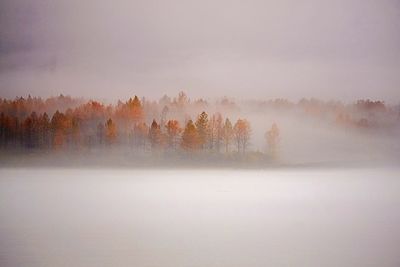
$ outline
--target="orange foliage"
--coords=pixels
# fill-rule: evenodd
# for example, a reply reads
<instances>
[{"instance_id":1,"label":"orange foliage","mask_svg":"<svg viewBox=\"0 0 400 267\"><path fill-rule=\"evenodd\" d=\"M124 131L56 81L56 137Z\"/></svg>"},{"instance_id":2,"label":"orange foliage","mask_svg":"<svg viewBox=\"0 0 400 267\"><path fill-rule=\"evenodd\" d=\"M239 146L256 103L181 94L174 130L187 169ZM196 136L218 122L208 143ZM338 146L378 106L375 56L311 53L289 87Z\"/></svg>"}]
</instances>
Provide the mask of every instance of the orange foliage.
<instances>
[{"instance_id":1,"label":"orange foliage","mask_svg":"<svg viewBox=\"0 0 400 267\"><path fill-rule=\"evenodd\" d=\"M182 136L181 146L184 150L188 151L192 151L196 150L200 147L200 143L201 144L199 135L195 125L194 125L192 120L189 120L187 123Z\"/></svg>"}]
</instances>

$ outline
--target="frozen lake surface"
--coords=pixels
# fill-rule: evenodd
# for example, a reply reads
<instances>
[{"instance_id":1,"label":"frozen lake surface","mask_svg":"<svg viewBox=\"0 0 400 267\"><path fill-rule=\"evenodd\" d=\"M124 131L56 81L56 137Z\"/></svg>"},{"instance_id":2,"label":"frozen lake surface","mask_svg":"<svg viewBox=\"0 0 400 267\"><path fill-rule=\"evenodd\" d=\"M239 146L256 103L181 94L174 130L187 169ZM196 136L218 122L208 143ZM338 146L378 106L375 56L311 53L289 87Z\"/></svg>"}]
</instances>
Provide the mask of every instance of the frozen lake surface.
<instances>
[{"instance_id":1,"label":"frozen lake surface","mask_svg":"<svg viewBox=\"0 0 400 267\"><path fill-rule=\"evenodd\" d=\"M199 170L87 170L1 169L0 174L0 267L14 266L45 267L63 266L86 267L97 266L174 267L235 266L239 267L266 266L378 266L400 266L400 173L398 169L380 169L312 170L302 169L263 171Z\"/></svg>"}]
</instances>

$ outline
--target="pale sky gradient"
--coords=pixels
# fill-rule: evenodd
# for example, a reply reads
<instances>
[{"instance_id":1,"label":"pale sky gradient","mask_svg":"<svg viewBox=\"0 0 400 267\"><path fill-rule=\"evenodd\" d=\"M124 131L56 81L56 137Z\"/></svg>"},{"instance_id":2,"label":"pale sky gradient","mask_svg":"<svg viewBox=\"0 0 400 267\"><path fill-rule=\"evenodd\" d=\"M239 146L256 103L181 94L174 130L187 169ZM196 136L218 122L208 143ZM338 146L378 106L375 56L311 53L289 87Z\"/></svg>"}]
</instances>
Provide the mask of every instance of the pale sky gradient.
<instances>
[{"instance_id":1,"label":"pale sky gradient","mask_svg":"<svg viewBox=\"0 0 400 267\"><path fill-rule=\"evenodd\" d=\"M124 99L134 94L157 98L164 94L175 95L182 89L194 97L217 97L228 95L240 98L260 98L283 97L295 100L304 97L349 100L360 98L382 99L394 103L400 102L400 0L347 0L327 1L321 0L249 1L207 0L202 1L182 0L163 1L107 0L2 0L0 4L0 97L12 97L29 94L40 96L63 94L114 100L119 98Z\"/></svg>"}]
</instances>

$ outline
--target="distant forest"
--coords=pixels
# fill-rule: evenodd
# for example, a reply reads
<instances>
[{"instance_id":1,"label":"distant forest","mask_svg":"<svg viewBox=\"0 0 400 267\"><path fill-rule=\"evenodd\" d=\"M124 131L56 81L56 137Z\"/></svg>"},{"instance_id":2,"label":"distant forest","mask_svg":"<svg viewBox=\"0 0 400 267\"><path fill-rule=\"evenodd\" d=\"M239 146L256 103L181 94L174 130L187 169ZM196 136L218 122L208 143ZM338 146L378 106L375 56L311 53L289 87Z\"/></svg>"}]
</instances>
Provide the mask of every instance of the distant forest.
<instances>
[{"instance_id":1,"label":"distant forest","mask_svg":"<svg viewBox=\"0 0 400 267\"><path fill-rule=\"evenodd\" d=\"M277 99L266 101L249 101L239 104L227 98L211 103L203 99L190 100L182 91L177 97L171 98L165 95L159 101L152 101L135 96L125 101L119 101L114 106L91 100L87 101L62 95L45 99L29 96L25 98L21 97L11 100L0 98L0 149L5 150L76 150L97 148L106 149L118 147L128 148L141 153L188 153L192 154L209 152L224 155L245 155L250 152L255 152L250 149L252 130L252 124L239 112L242 106L247 104L247 109L256 109L260 112L266 112L270 109L279 110L298 110L311 117L320 117L339 127L359 129L390 127L379 118L386 117L399 121L399 107L388 107L381 101L360 100L350 104L334 101L325 102L315 99L303 99L296 103L283 99ZM263 126L266 149L259 153L275 158L278 154L281 137L281 131L278 123L273 122ZM239 114L234 121L225 114ZM212 114L206 110L213 110Z\"/></svg>"}]
</instances>

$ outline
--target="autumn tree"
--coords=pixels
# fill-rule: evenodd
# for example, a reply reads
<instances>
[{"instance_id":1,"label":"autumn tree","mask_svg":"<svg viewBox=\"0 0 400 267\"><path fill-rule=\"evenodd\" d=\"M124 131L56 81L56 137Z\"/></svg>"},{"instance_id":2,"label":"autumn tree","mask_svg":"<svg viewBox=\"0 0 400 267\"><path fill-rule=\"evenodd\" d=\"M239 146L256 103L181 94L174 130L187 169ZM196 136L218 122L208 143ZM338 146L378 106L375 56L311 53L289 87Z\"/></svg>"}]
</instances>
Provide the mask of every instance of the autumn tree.
<instances>
[{"instance_id":1,"label":"autumn tree","mask_svg":"<svg viewBox=\"0 0 400 267\"><path fill-rule=\"evenodd\" d=\"M135 95L133 99L129 99L129 100L127 103L129 114L132 119L135 123L140 121L143 117L143 112L142 105L138 97Z\"/></svg>"},{"instance_id":2,"label":"autumn tree","mask_svg":"<svg viewBox=\"0 0 400 267\"><path fill-rule=\"evenodd\" d=\"M51 129L50 125L50 121L49 117L45 111L39 118L39 139L38 137L39 145L40 147L46 149L50 147L50 129Z\"/></svg>"},{"instance_id":3,"label":"autumn tree","mask_svg":"<svg viewBox=\"0 0 400 267\"><path fill-rule=\"evenodd\" d=\"M57 110L54 114L51 120L51 126L53 142L52 141L53 147L53 148L58 149L62 147L65 144L66 140L66 133L69 127L69 123L67 117L62 113Z\"/></svg>"},{"instance_id":4,"label":"autumn tree","mask_svg":"<svg viewBox=\"0 0 400 267\"><path fill-rule=\"evenodd\" d=\"M354 105L357 109L372 112L370 111L384 112L386 111L386 107L384 102L382 101L372 101L369 99L365 100L358 100Z\"/></svg>"},{"instance_id":5,"label":"autumn tree","mask_svg":"<svg viewBox=\"0 0 400 267\"><path fill-rule=\"evenodd\" d=\"M81 120L76 114L72 114L72 115L70 118L70 141L75 148L79 148L81 144Z\"/></svg>"},{"instance_id":6,"label":"autumn tree","mask_svg":"<svg viewBox=\"0 0 400 267\"><path fill-rule=\"evenodd\" d=\"M22 123L23 138L24 142L24 146L27 148L32 148L34 147L33 140L33 121L31 117L32 116L25 118L23 125Z\"/></svg>"},{"instance_id":7,"label":"autumn tree","mask_svg":"<svg viewBox=\"0 0 400 267\"><path fill-rule=\"evenodd\" d=\"M209 148L218 152L220 151L220 149L222 141L222 127L223 129L222 117L220 113L219 113L212 115L209 125L208 130L209 128L209 139L208 137Z\"/></svg>"},{"instance_id":8,"label":"autumn tree","mask_svg":"<svg viewBox=\"0 0 400 267\"><path fill-rule=\"evenodd\" d=\"M278 146L280 139L279 141L280 136L280 132L278 127L276 123L273 123L271 129L269 130L265 133L265 137L267 142L269 154L273 157L276 158L277 156L277 150Z\"/></svg>"},{"instance_id":9,"label":"autumn tree","mask_svg":"<svg viewBox=\"0 0 400 267\"><path fill-rule=\"evenodd\" d=\"M38 136L39 138L38 129L38 118L35 112L32 112L31 115L26 118L23 123L23 136L24 144L26 148L34 148L38 146Z\"/></svg>"},{"instance_id":10,"label":"autumn tree","mask_svg":"<svg viewBox=\"0 0 400 267\"><path fill-rule=\"evenodd\" d=\"M161 106L165 106L163 107L171 105L171 99L168 95L164 95L159 101L159 105Z\"/></svg>"},{"instance_id":11,"label":"autumn tree","mask_svg":"<svg viewBox=\"0 0 400 267\"><path fill-rule=\"evenodd\" d=\"M98 144L103 145L105 142L105 127L103 123L99 122L97 126L96 132L97 142Z\"/></svg>"},{"instance_id":12,"label":"autumn tree","mask_svg":"<svg viewBox=\"0 0 400 267\"><path fill-rule=\"evenodd\" d=\"M232 143L233 137L234 137L234 133L232 124L228 118L226 118L225 122L222 129L222 141L225 147L225 153L229 153L229 149Z\"/></svg>"},{"instance_id":13,"label":"autumn tree","mask_svg":"<svg viewBox=\"0 0 400 267\"><path fill-rule=\"evenodd\" d=\"M161 112L160 125L161 130L164 131L164 129L166 125L167 116L169 111L169 108L166 106L164 106Z\"/></svg>"},{"instance_id":14,"label":"autumn tree","mask_svg":"<svg viewBox=\"0 0 400 267\"><path fill-rule=\"evenodd\" d=\"M20 121L18 117L5 115L3 123L4 127L4 146L7 147L10 145L14 147L16 147L23 144L23 140L22 129Z\"/></svg>"},{"instance_id":15,"label":"autumn tree","mask_svg":"<svg viewBox=\"0 0 400 267\"><path fill-rule=\"evenodd\" d=\"M149 129L146 123L144 122L140 123L139 123L134 126L133 135L133 141L134 145L136 148L140 148L144 150L146 149L146 145L148 138L148 129Z\"/></svg>"},{"instance_id":16,"label":"autumn tree","mask_svg":"<svg viewBox=\"0 0 400 267\"><path fill-rule=\"evenodd\" d=\"M194 151L198 149L201 143L200 142L200 138L197 130L195 125L194 125L192 120L189 120L186 125L186 126L182 135L181 146L185 151Z\"/></svg>"},{"instance_id":17,"label":"autumn tree","mask_svg":"<svg viewBox=\"0 0 400 267\"><path fill-rule=\"evenodd\" d=\"M117 127L115 123L113 122L111 118L109 118L105 124L105 131L106 143L109 144L113 144L116 142L117 138Z\"/></svg>"},{"instance_id":18,"label":"autumn tree","mask_svg":"<svg viewBox=\"0 0 400 267\"><path fill-rule=\"evenodd\" d=\"M215 108L204 99L192 101L182 92L172 101L167 95L159 101L140 100L136 95L125 102L118 101L116 106L108 105L92 100L84 103L62 95L45 100L30 96L26 98L20 97L13 100L0 99L0 147L11 147L44 148L48 147L59 148L85 146L90 147L105 144L115 144L117 140L122 144L132 144L136 147L145 149L149 143L153 149L167 144L169 149L177 150L179 146L187 150L207 149L218 152L223 149L227 154L234 140L237 144L238 151L243 154L248 146L250 131L248 123L244 120L239 120L234 127L228 119L223 120L221 114L217 113L210 116L204 111L199 114L195 121L189 121L190 117L194 112ZM352 124L367 125L364 121L352 118ZM145 122L152 118L159 118L160 125L155 120L149 127ZM178 120L186 121L185 129L181 129ZM364 116L368 121L368 125L374 125L375 121L368 117ZM225 110L230 104L223 101L220 105ZM368 102L364 105L371 106L380 104ZM351 114L351 110L347 110L343 106L343 111ZM168 120L173 115L176 119ZM47 114L53 114L50 119Z\"/></svg>"},{"instance_id":19,"label":"autumn tree","mask_svg":"<svg viewBox=\"0 0 400 267\"><path fill-rule=\"evenodd\" d=\"M161 131L160 126L154 119L149 130L149 139L151 146L152 150L154 150L162 147L163 143L163 136Z\"/></svg>"},{"instance_id":20,"label":"autumn tree","mask_svg":"<svg viewBox=\"0 0 400 267\"><path fill-rule=\"evenodd\" d=\"M202 149L206 148L206 142L208 141L209 133L208 117L207 113L203 111L198 117L195 123L198 135L198 140L199 144Z\"/></svg>"},{"instance_id":21,"label":"autumn tree","mask_svg":"<svg viewBox=\"0 0 400 267\"><path fill-rule=\"evenodd\" d=\"M7 121L8 119L4 113L5 112L1 112L0 117L0 147L5 147L6 142L7 138L7 130L8 132L7 125Z\"/></svg>"},{"instance_id":22,"label":"autumn tree","mask_svg":"<svg viewBox=\"0 0 400 267\"><path fill-rule=\"evenodd\" d=\"M127 102L123 103L119 100L115 113L115 117L114 117L121 127L121 131L124 136L126 136L132 128L137 124L142 122L144 118L144 113L142 104L138 97L135 95L133 99L131 97Z\"/></svg>"},{"instance_id":23,"label":"autumn tree","mask_svg":"<svg viewBox=\"0 0 400 267\"><path fill-rule=\"evenodd\" d=\"M4 124L5 118L6 117L4 113L5 112L0 112L0 139L3 135L5 127L5 122Z\"/></svg>"},{"instance_id":24,"label":"autumn tree","mask_svg":"<svg viewBox=\"0 0 400 267\"><path fill-rule=\"evenodd\" d=\"M168 147L174 150L176 150L177 146L179 142L180 136L181 131L182 133L182 129L181 129L178 121L176 120L169 120L165 126L166 130L167 140Z\"/></svg>"},{"instance_id":25,"label":"autumn tree","mask_svg":"<svg viewBox=\"0 0 400 267\"><path fill-rule=\"evenodd\" d=\"M249 122L247 120L243 119L238 119L234 126L233 130L234 132L234 138L236 142L237 146L237 150L239 154L240 153L244 154L249 144L250 136L251 131Z\"/></svg>"},{"instance_id":26,"label":"autumn tree","mask_svg":"<svg viewBox=\"0 0 400 267\"><path fill-rule=\"evenodd\" d=\"M182 91L181 91L176 99L175 97L173 102L176 107L177 105L178 110L182 111L189 103L190 102L186 94Z\"/></svg>"},{"instance_id":27,"label":"autumn tree","mask_svg":"<svg viewBox=\"0 0 400 267\"><path fill-rule=\"evenodd\" d=\"M223 131L223 120L222 115L218 113L216 121L216 146L217 152L220 152L222 143Z\"/></svg>"}]
</instances>

